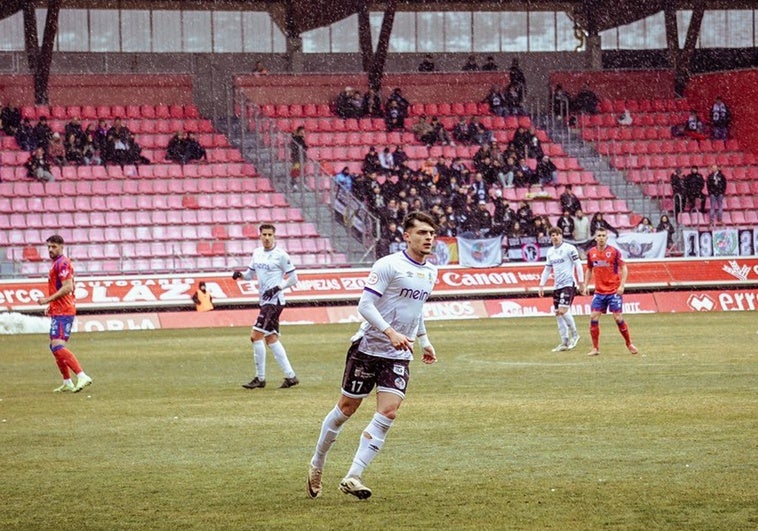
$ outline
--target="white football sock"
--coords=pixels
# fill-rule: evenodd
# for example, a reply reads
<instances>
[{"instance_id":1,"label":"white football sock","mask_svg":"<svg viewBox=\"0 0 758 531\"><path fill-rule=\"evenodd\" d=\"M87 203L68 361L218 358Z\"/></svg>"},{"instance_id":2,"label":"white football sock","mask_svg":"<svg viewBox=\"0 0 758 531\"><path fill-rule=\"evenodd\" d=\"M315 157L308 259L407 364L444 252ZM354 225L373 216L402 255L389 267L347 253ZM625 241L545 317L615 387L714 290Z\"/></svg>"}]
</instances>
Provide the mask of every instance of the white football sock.
<instances>
[{"instance_id":1,"label":"white football sock","mask_svg":"<svg viewBox=\"0 0 758 531\"><path fill-rule=\"evenodd\" d=\"M557 315L556 318L558 326L560 336L563 344L568 342L568 331L566 322L563 315Z\"/></svg>"},{"instance_id":2,"label":"white football sock","mask_svg":"<svg viewBox=\"0 0 758 531\"><path fill-rule=\"evenodd\" d=\"M563 315L570 335L572 337L577 335L577 330L575 322L573 315L569 312Z\"/></svg>"},{"instance_id":3,"label":"white football sock","mask_svg":"<svg viewBox=\"0 0 758 531\"><path fill-rule=\"evenodd\" d=\"M321 430L314 454L311 460L311 465L319 469L323 469L327 453L336 439L344 424L350 417L343 414L339 407L336 404L335 407L327 414L322 423Z\"/></svg>"},{"instance_id":4,"label":"white football sock","mask_svg":"<svg viewBox=\"0 0 758 531\"><path fill-rule=\"evenodd\" d=\"M392 425L393 420L377 412L361 435L358 449L355 455L351 466L346 477L360 477L365 469L382 448L388 431Z\"/></svg>"},{"instance_id":5,"label":"white football sock","mask_svg":"<svg viewBox=\"0 0 758 531\"><path fill-rule=\"evenodd\" d=\"M286 351L280 341L277 341L268 345L282 370L286 378L290 378L295 377L295 373L291 366L287 356Z\"/></svg>"},{"instance_id":6,"label":"white football sock","mask_svg":"<svg viewBox=\"0 0 758 531\"><path fill-rule=\"evenodd\" d=\"M265 343L263 339L259 340L253 341L253 349L254 361L256 369L256 377L260 380L265 381L266 375L266 354Z\"/></svg>"}]
</instances>

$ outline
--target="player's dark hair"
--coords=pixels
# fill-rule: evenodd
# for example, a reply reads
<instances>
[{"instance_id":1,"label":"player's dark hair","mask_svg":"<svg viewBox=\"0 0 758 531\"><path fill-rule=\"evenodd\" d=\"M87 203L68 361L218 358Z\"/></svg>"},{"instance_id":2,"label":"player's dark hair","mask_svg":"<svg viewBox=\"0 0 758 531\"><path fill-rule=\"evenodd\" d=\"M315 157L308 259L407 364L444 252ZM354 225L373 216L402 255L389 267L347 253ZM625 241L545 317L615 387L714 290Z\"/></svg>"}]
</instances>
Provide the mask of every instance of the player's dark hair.
<instances>
[{"instance_id":1,"label":"player's dark hair","mask_svg":"<svg viewBox=\"0 0 758 531\"><path fill-rule=\"evenodd\" d=\"M276 230L276 229L274 225L269 223L264 223L259 226L259 231L261 232L264 230L268 229L272 230L275 234Z\"/></svg>"},{"instance_id":2,"label":"player's dark hair","mask_svg":"<svg viewBox=\"0 0 758 531\"><path fill-rule=\"evenodd\" d=\"M436 232L437 228L435 220L432 216L424 212L418 211L414 211L407 214L403 221L403 231L406 232L413 228L417 220L422 223L426 223L432 226Z\"/></svg>"},{"instance_id":3,"label":"player's dark hair","mask_svg":"<svg viewBox=\"0 0 758 531\"><path fill-rule=\"evenodd\" d=\"M46 243L51 243L60 244L60 245L64 244L64 240L61 235L55 234L53 235L52 235L46 239Z\"/></svg>"}]
</instances>

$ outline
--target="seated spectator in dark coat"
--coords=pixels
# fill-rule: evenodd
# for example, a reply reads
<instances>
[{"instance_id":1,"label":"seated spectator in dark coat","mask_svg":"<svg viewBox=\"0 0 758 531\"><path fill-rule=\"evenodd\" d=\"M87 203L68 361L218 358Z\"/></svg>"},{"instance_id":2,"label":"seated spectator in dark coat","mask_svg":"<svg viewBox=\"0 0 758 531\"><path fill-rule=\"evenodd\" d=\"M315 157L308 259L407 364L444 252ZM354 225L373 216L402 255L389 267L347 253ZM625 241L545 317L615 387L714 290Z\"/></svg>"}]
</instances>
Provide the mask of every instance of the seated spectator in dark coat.
<instances>
[{"instance_id":1,"label":"seated spectator in dark coat","mask_svg":"<svg viewBox=\"0 0 758 531\"><path fill-rule=\"evenodd\" d=\"M37 146L37 142L35 134L29 118L24 118L18 128L15 136L17 144L22 150L31 152L35 150Z\"/></svg>"},{"instance_id":2,"label":"seated spectator in dark coat","mask_svg":"<svg viewBox=\"0 0 758 531\"><path fill-rule=\"evenodd\" d=\"M364 157L362 167L362 172L367 173L381 172L383 169L377 152L375 146L370 146L368 153Z\"/></svg>"},{"instance_id":3,"label":"seated spectator in dark coat","mask_svg":"<svg viewBox=\"0 0 758 531\"><path fill-rule=\"evenodd\" d=\"M595 93L590 89L588 84L586 82L582 89L577 94L574 101L574 106L576 111L583 114L597 114L598 111L599 99Z\"/></svg>"},{"instance_id":4,"label":"seated spectator in dark coat","mask_svg":"<svg viewBox=\"0 0 758 531\"><path fill-rule=\"evenodd\" d=\"M596 212L593 216L590 222L590 232L593 237L595 233L598 228L605 228L609 232L613 233L617 238L620 232L607 221L606 221L602 212Z\"/></svg>"},{"instance_id":5,"label":"seated spectator in dark coat","mask_svg":"<svg viewBox=\"0 0 758 531\"><path fill-rule=\"evenodd\" d=\"M171 138L168 143L166 153L166 159L175 162L182 164L187 163L187 144L186 133L183 131L177 131Z\"/></svg>"},{"instance_id":6,"label":"seated spectator in dark coat","mask_svg":"<svg viewBox=\"0 0 758 531\"><path fill-rule=\"evenodd\" d=\"M460 117L458 123L455 124L453 128L452 135L453 139L457 142L465 145L471 143L471 138L469 132L468 125L464 117Z\"/></svg>"},{"instance_id":7,"label":"seated spectator in dark coat","mask_svg":"<svg viewBox=\"0 0 758 531\"><path fill-rule=\"evenodd\" d=\"M549 184L555 186L558 184L557 167L546 154L537 164L535 172L540 185L544 186Z\"/></svg>"},{"instance_id":8,"label":"seated spectator in dark coat","mask_svg":"<svg viewBox=\"0 0 758 531\"><path fill-rule=\"evenodd\" d=\"M22 121L21 111L16 107L9 103L0 110L0 126L5 134L14 137Z\"/></svg>"},{"instance_id":9,"label":"seated spectator in dark coat","mask_svg":"<svg viewBox=\"0 0 758 531\"><path fill-rule=\"evenodd\" d=\"M489 92L483 101L489 105L490 112L498 116L506 116L508 112L505 99L498 86L492 85Z\"/></svg>"},{"instance_id":10,"label":"seated spectator in dark coat","mask_svg":"<svg viewBox=\"0 0 758 531\"><path fill-rule=\"evenodd\" d=\"M498 66L496 62L495 61L493 56L487 56L486 59L485 63L482 65L481 70L484 71L496 71L498 70Z\"/></svg>"},{"instance_id":11,"label":"seated spectator in dark coat","mask_svg":"<svg viewBox=\"0 0 758 531\"><path fill-rule=\"evenodd\" d=\"M387 101L387 105L394 101L402 114L403 119L407 118L410 105L409 101L402 96L402 92L400 88L394 88Z\"/></svg>"},{"instance_id":12,"label":"seated spectator in dark coat","mask_svg":"<svg viewBox=\"0 0 758 531\"><path fill-rule=\"evenodd\" d=\"M36 145L42 147L47 150L53 134L52 129L48 126L47 116L40 116L38 123L34 127L33 133L36 140Z\"/></svg>"},{"instance_id":13,"label":"seated spectator in dark coat","mask_svg":"<svg viewBox=\"0 0 758 531\"><path fill-rule=\"evenodd\" d=\"M466 61L462 67L462 71L478 71L479 69L476 59L474 55L469 55Z\"/></svg>"},{"instance_id":14,"label":"seated spectator in dark coat","mask_svg":"<svg viewBox=\"0 0 758 531\"><path fill-rule=\"evenodd\" d=\"M369 89L363 96L363 103L362 108L363 116L368 116L377 118L381 118L384 114L382 108L381 98L375 90Z\"/></svg>"},{"instance_id":15,"label":"seated spectator in dark coat","mask_svg":"<svg viewBox=\"0 0 758 531\"><path fill-rule=\"evenodd\" d=\"M51 172L50 162L44 149L40 145L30 156L28 160L25 164L28 173L28 177L35 179L41 182L50 182L54 180L54 176Z\"/></svg>"},{"instance_id":16,"label":"seated spectator in dark coat","mask_svg":"<svg viewBox=\"0 0 758 531\"><path fill-rule=\"evenodd\" d=\"M83 165L84 163L83 145L76 137L75 133L70 133L67 137L64 143L65 153L65 158L68 163L75 165Z\"/></svg>"},{"instance_id":17,"label":"seated spectator in dark coat","mask_svg":"<svg viewBox=\"0 0 758 531\"><path fill-rule=\"evenodd\" d=\"M397 130L401 131L405 131L405 115L401 110L397 102L391 99L388 103L385 114L385 122L387 131L389 132Z\"/></svg>"},{"instance_id":18,"label":"seated spectator in dark coat","mask_svg":"<svg viewBox=\"0 0 758 531\"><path fill-rule=\"evenodd\" d=\"M206 150L199 142L197 138L194 133L188 131L186 139L187 160L191 161L196 160L203 160L207 161L207 154Z\"/></svg>"},{"instance_id":19,"label":"seated spectator in dark coat","mask_svg":"<svg viewBox=\"0 0 758 531\"><path fill-rule=\"evenodd\" d=\"M581 210L581 204L580 200L577 195L573 192L573 188L571 184L567 184L564 191L559 198L562 210L567 210L571 216L575 215L577 210Z\"/></svg>"}]
</instances>

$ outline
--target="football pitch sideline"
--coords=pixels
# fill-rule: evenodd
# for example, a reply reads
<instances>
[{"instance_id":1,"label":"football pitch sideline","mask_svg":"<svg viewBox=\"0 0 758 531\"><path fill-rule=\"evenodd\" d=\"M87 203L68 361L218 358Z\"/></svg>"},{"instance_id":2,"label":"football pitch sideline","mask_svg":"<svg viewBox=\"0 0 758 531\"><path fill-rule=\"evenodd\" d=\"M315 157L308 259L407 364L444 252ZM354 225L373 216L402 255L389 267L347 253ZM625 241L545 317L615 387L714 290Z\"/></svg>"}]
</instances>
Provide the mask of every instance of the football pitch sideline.
<instances>
[{"instance_id":1,"label":"football pitch sideline","mask_svg":"<svg viewBox=\"0 0 758 531\"><path fill-rule=\"evenodd\" d=\"M629 355L610 315L601 317L600 356L591 359L587 317L576 318L582 340L573 352L550 352L559 341L555 320L550 317L428 322L427 326L440 362L428 367L414 360L408 394L384 446L362 478L375 494L364 502L340 493L337 486L350 465L362 431L375 411L373 394L346 424L326 461L323 496L313 501L306 496L305 476L323 418L337 401L347 347L356 325L284 326L282 339L301 384L289 389L277 389L283 375L270 352L267 358L267 388L249 391L239 386L254 376L248 329L238 328L75 334L69 345L95 383L79 394L52 394L60 378L44 334L0 336L0 365L4 377L0 400L0 529L324 529L756 529L758 523L758 324L755 312L626 315L639 356Z\"/></svg>"}]
</instances>

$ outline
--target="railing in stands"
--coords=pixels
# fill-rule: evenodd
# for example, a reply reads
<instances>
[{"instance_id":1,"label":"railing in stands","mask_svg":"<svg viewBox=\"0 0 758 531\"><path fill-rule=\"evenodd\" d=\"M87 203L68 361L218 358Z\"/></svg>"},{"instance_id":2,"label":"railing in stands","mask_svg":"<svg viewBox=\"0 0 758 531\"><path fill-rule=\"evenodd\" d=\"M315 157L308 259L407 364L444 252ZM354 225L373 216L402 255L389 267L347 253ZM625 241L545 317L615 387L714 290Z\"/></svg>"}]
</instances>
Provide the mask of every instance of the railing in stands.
<instances>
[{"instance_id":1,"label":"railing in stands","mask_svg":"<svg viewBox=\"0 0 758 531\"><path fill-rule=\"evenodd\" d=\"M264 115L260 106L249 100L241 90L237 90L235 96L235 109L239 122L239 127L229 129L238 136L237 141L245 153L253 157L256 166L262 174L268 175L277 190L285 194L289 203L300 208L307 220L315 224L321 234L330 238L336 250L346 255L349 263L344 265L359 267L370 265L377 258L376 251L380 233L380 220L368 211L367 206L352 195L337 189L333 176L325 172L320 163L301 151L296 157L291 154L291 136L279 130L275 121Z\"/></svg>"}]
</instances>

